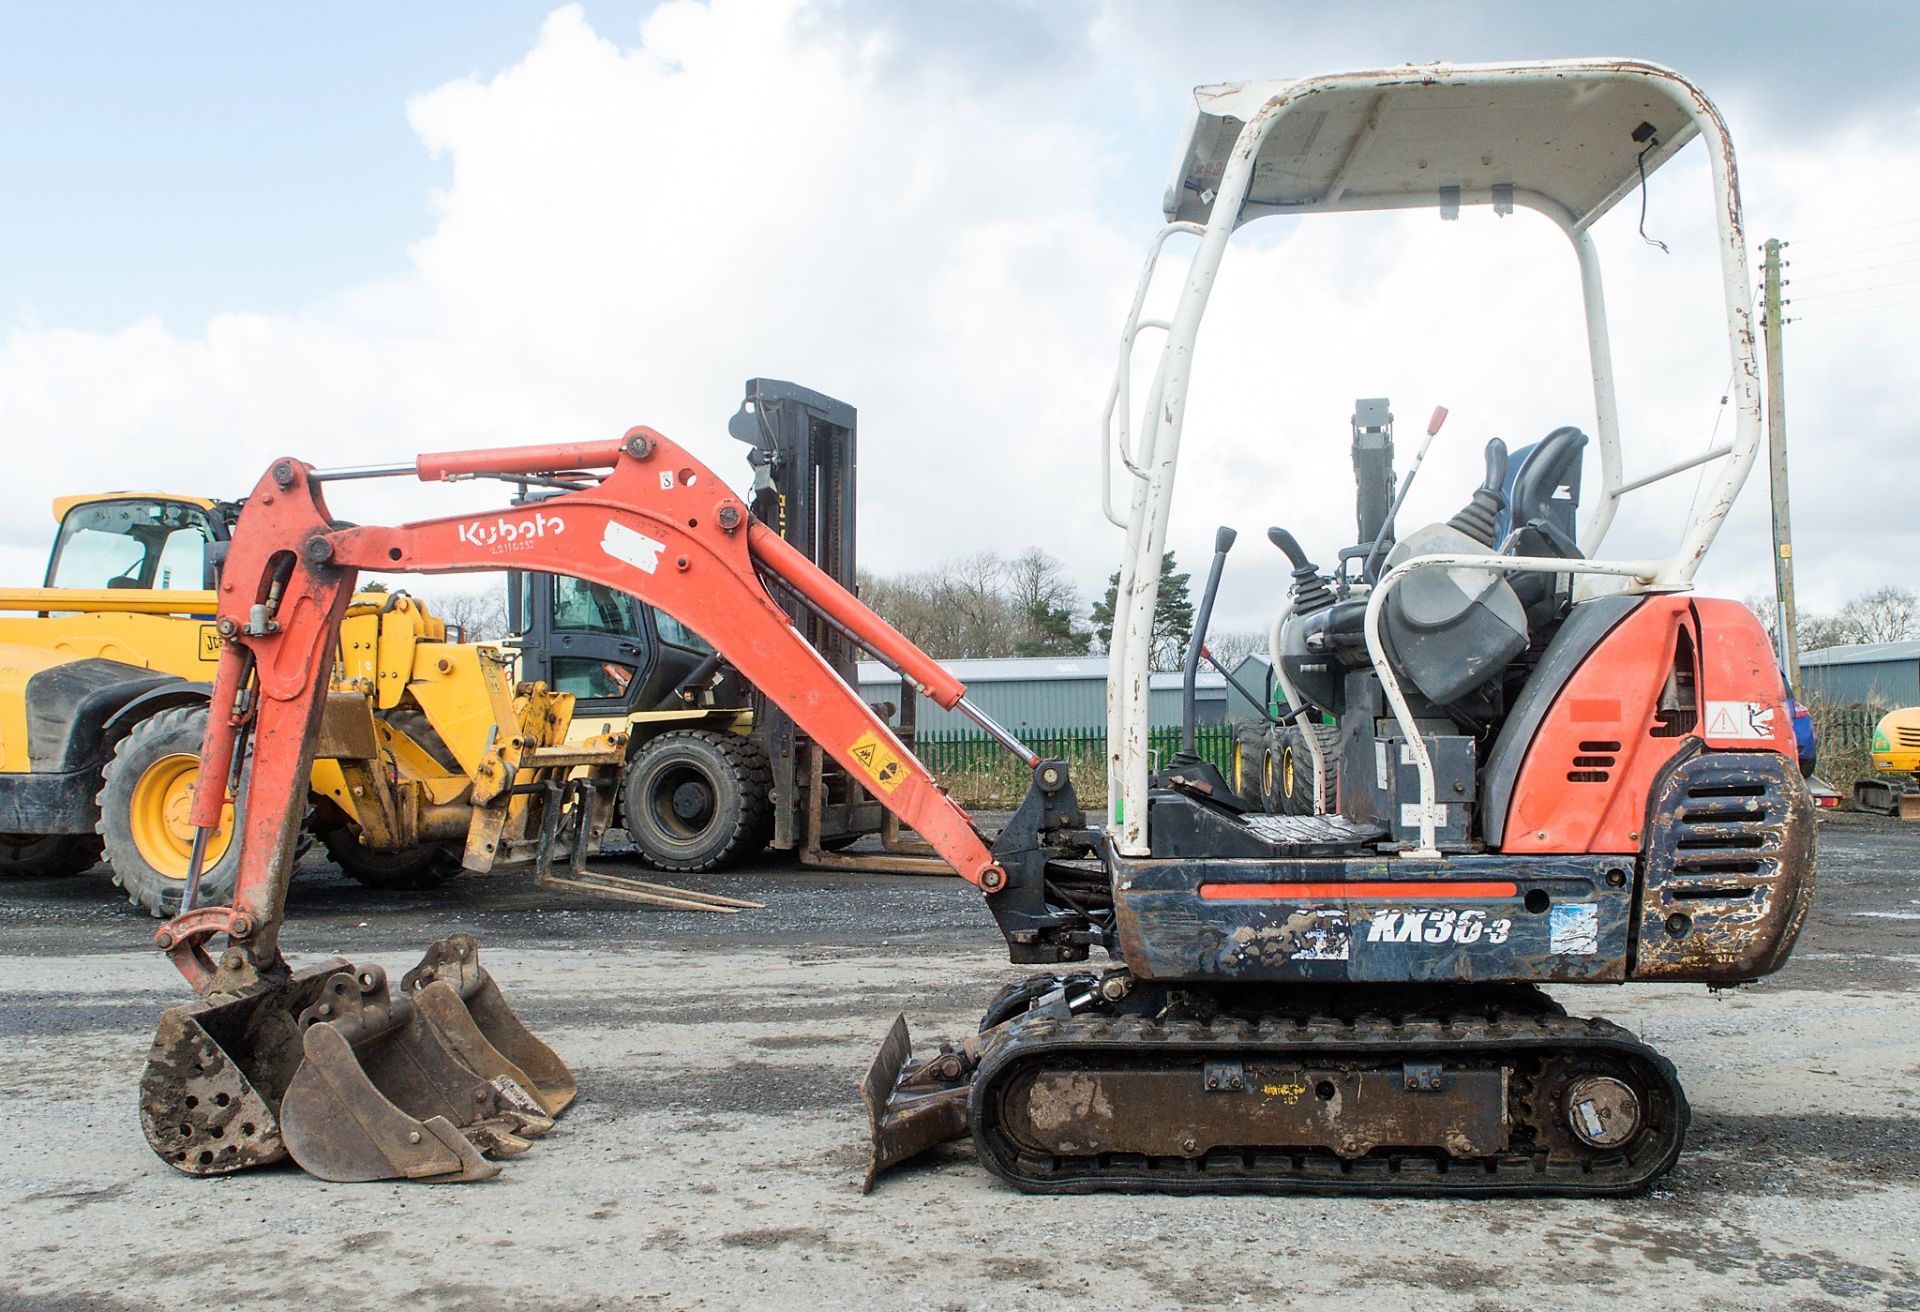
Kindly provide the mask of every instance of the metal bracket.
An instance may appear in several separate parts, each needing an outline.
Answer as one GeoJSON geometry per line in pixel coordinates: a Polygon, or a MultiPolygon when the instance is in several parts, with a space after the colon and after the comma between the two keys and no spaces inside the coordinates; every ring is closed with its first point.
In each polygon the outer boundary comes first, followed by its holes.
{"type": "Polygon", "coordinates": [[[1408,1061],[1403,1064],[1403,1088],[1410,1092],[1432,1092],[1442,1090],[1445,1086],[1441,1064],[1437,1062],[1422,1062],[1408,1061]]]}
{"type": "Polygon", "coordinates": [[[1210,1092],[1219,1091],[1240,1091],[1247,1087],[1247,1079],[1243,1062],[1231,1059],[1213,1059],[1205,1062],[1203,1073],[1205,1089],[1210,1092]]]}

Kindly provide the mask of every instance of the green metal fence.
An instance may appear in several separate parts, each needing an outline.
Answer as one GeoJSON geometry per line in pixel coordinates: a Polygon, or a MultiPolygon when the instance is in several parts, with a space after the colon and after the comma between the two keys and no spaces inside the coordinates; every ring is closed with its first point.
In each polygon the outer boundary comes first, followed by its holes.
{"type": "MultiPolygon", "coordinates": [[[[989,772],[1002,768],[1013,758],[995,741],[965,729],[917,732],[912,750],[936,776],[989,772]]],[[[1071,729],[1018,729],[1013,733],[1043,757],[1075,761],[1105,759],[1107,743],[1104,727],[1071,729]]],[[[1194,743],[1198,754],[1225,772],[1231,772],[1235,727],[1229,724],[1197,725],[1194,743]]],[[[1181,731],[1176,725],[1152,729],[1149,742],[1157,762],[1165,763],[1180,747],[1181,731]]]]}
{"type": "Polygon", "coordinates": [[[1815,713],[1819,749],[1822,754],[1850,755],[1869,751],[1874,729],[1884,712],[1868,708],[1825,709],[1816,704],[1809,708],[1815,713]]]}

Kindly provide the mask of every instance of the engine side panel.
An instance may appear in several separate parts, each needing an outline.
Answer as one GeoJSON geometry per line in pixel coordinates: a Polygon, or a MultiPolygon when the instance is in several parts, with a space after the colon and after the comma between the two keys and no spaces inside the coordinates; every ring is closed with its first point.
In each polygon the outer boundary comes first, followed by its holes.
{"type": "Polygon", "coordinates": [[[1678,667],[1688,692],[1698,687],[1698,628],[1691,602],[1682,596],[1650,597],[1601,640],[1566,682],[1536,730],[1514,784],[1500,850],[1510,853],[1633,853],[1640,850],[1649,794],[1659,773],[1691,742],[1687,717],[1658,716],[1661,696],[1678,667]]]}

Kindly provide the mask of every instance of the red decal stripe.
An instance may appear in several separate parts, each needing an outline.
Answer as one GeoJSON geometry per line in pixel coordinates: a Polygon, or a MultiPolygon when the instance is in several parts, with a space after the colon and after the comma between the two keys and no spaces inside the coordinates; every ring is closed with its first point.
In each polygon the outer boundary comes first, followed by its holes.
{"type": "Polygon", "coordinates": [[[1506,899],[1518,894],[1517,884],[1507,881],[1369,881],[1365,882],[1289,882],[1207,883],[1200,886],[1200,895],[1207,900],[1307,900],[1340,899],[1372,901],[1506,899]]]}

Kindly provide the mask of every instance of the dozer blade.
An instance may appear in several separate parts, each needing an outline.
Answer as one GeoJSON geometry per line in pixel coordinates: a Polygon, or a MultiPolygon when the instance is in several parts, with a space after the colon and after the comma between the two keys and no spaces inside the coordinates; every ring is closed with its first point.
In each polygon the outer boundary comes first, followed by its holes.
{"type": "Polygon", "coordinates": [[[872,1149],[862,1193],[871,1192],[880,1174],[938,1145],[966,1135],[971,1072],[976,1062],[970,1053],[947,1051],[925,1061],[912,1062],[910,1033],[903,1014],[896,1017],[861,1084],[862,1098],[869,1118],[872,1149]]]}
{"type": "Polygon", "coordinates": [[[283,1100],[281,1116],[287,1150],[300,1167],[324,1179],[343,1182],[399,1178],[450,1182],[490,1178],[499,1168],[481,1156],[511,1156],[527,1149],[528,1139],[552,1129],[552,1120],[510,1081],[490,1082],[458,1059],[408,997],[390,997],[383,970],[365,966],[355,972],[339,971],[326,981],[320,1000],[302,1012],[303,1059],[283,1100]]]}
{"type": "Polygon", "coordinates": [[[578,1085],[568,1066],[518,1019],[488,972],[480,964],[476,940],[470,934],[456,933],[430,946],[419,965],[403,977],[401,990],[412,998],[445,1044],[464,1063],[490,1081],[508,1080],[531,1096],[548,1117],[558,1116],[576,1097],[578,1085]]]}

